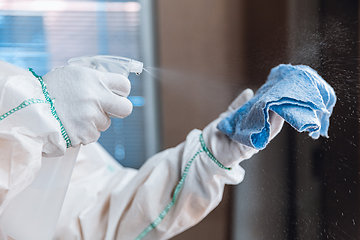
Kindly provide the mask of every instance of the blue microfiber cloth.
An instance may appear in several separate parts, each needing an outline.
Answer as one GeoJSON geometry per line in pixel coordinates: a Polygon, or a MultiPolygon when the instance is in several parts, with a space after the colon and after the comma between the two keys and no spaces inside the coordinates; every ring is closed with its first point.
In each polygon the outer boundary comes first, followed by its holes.
{"type": "Polygon", "coordinates": [[[320,135],[328,137],[329,118],[331,114],[336,101],[336,96],[333,88],[320,77],[316,71],[309,67],[304,65],[297,65],[295,66],[282,64],[272,69],[265,84],[258,90],[253,98],[237,110],[231,113],[216,126],[233,140],[254,148],[259,150],[264,149],[269,141],[270,132],[269,113],[269,109],[275,112],[280,116],[294,128],[300,132],[307,131],[313,139],[317,139],[320,135]]]}

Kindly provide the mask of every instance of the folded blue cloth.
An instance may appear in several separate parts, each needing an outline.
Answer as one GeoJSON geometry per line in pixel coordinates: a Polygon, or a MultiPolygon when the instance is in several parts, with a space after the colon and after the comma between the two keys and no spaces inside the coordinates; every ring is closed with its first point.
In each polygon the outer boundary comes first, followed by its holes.
{"type": "Polygon", "coordinates": [[[331,114],[336,101],[336,96],[333,88],[320,77],[315,70],[307,66],[301,65],[295,66],[282,64],[272,69],[265,84],[258,90],[253,98],[237,110],[231,113],[219,123],[217,127],[223,132],[228,135],[231,139],[246,145],[260,150],[265,148],[269,140],[270,133],[269,110],[276,112],[280,116],[294,128],[300,132],[307,131],[313,139],[317,139],[320,135],[328,137],[329,118],[331,114]]]}

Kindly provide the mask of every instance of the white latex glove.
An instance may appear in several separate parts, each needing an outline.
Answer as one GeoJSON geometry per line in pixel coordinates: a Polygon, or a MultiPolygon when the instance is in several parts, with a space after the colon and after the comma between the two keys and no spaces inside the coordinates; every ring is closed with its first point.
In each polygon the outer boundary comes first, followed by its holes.
{"type": "MultiPolygon", "coordinates": [[[[232,167],[238,164],[243,160],[248,159],[258,152],[258,150],[239,143],[231,140],[228,136],[219,130],[217,128],[218,123],[231,112],[239,108],[253,97],[254,93],[251,89],[245,89],[230,105],[227,111],[221,114],[217,119],[212,122],[203,130],[203,134],[204,140],[211,153],[216,157],[218,161],[226,167],[232,167]]],[[[270,129],[270,140],[274,138],[280,131],[283,125],[284,121],[279,115],[271,111],[269,115],[271,128],[270,129]]]]}
{"type": "Polygon", "coordinates": [[[100,131],[104,131],[109,127],[111,122],[109,116],[123,118],[129,115],[132,111],[132,104],[126,97],[129,95],[131,87],[130,81],[125,77],[119,74],[101,72],[93,69],[76,66],[65,66],[54,69],[43,77],[49,93],[54,102],[55,109],[67,132],[73,147],[82,144],[87,144],[96,141],[100,136],[100,131]]]}

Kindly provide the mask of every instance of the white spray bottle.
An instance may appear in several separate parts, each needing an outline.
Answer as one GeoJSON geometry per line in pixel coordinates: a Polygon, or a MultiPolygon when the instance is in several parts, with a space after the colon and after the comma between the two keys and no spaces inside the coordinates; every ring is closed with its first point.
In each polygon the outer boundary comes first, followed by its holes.
{"type": "MultiPolygon", "coordinates": [[[[0,227],[2,232],[17,240],[48,240],[52,239],[70,180],[80,147],[68,148],[65,155],[61,157],[46,158],[42,157],[42,165],[40,170],[34,181],[18,195],[11,202],[0,217],[0,227]]],[[[89,56],[69,59],[68,64],[92,68],[105,72],[111,72],[121,74],[127,78],[131,72],[139,74],[143,71],[143,63],[138,61],[127,58],[112,56],[97,55],[99,56],[89,56]]]]}

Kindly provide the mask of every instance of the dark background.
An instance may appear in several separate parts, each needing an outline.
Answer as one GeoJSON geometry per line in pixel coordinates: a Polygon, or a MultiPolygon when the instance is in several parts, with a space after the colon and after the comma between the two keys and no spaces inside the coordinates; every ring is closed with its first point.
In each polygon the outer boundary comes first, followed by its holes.
{"type": "Polygon", "coordinates": [[[246,88],[258,89],[264,82],[271,68],[281,63],[303,64],[310,65],[332,85],[338,98],[331,120],[328,139],[324,138],[314,141],[305,134],[299,134],[286,125],[280,135],[262,152],[242,164],[246,171],[245,181],[238,186],[228,186],[221,204],[203,222],[173,239],[360,239],[359,228],[359,128],[358,83],[359,5],[358,1],[312,0],[285,1],[235,0],[157,0],[157,6],[160,67],[165,69],[161,85],[162,99],[163,138],[165,148],[174,146],[183,140],[189,131],[194,128],[202,129],[222,112],[236,95],[246,88]]]}

